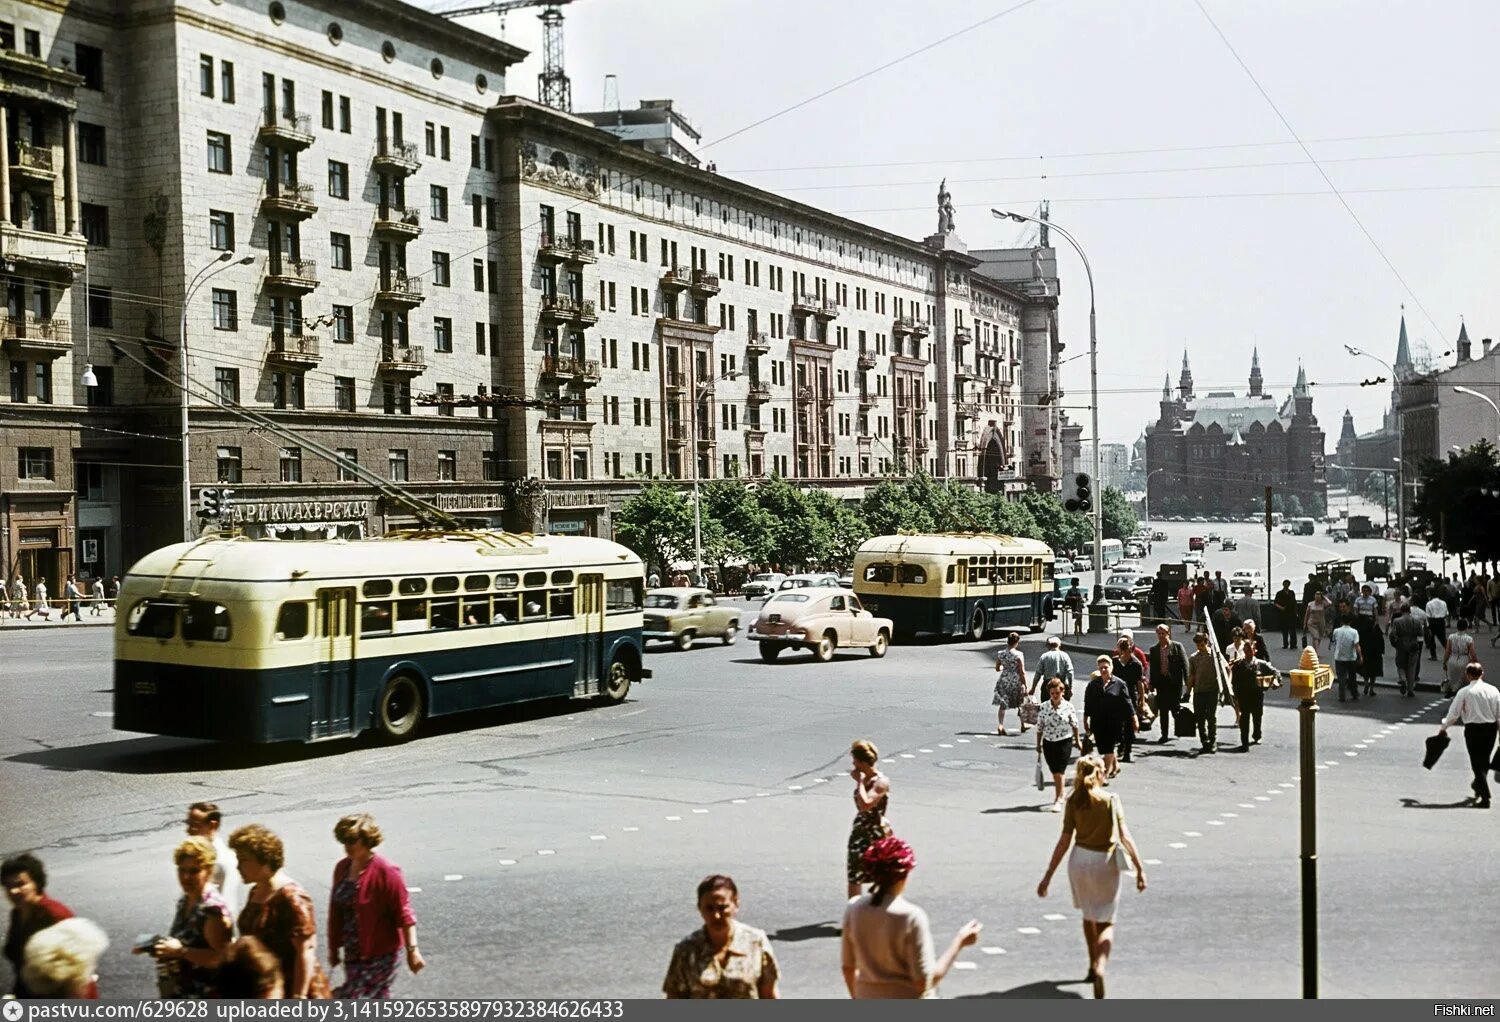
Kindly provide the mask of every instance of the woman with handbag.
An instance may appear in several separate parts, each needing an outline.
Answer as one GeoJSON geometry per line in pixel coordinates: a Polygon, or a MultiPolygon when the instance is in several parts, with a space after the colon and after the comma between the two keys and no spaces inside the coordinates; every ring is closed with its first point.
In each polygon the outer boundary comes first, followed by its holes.
{"type": "Polygon", "coordinates": [[[872,882],[865,868],[864,852],[870,845],[891,834],[891,828],[885,818],[890,787],[888,778],[877,770],[878,751],[871,741],[860,739],[851,745],[852,768],[849,775],[857,783],[853,794],[857,812],[848,841],[846,866],[848,897],[853,898],[863,893],[863,884],[872,882]]]}
{"type": "Polygon", "coordinates": [[[1049,702],[1042,704],[1039,712],[1037,742],[1038,758],[1037,779],[1039,791],[1044,788],[1042,762],[1044,758],[1053,782],[1055,797],[1050,807],[1050,812],[1061,812],[1063,808],[1063,794],[1064,777],[1074,748],[1082,749],[1077,711],[1073,704],[1063,699],[1063,682],[1054,677],[1046,685],[1049,702]]]}
{"type": "Polygon", "coordinates": [[[1088,979],[1092,982],[1095,999],[1105,997],[1105,973],[1113,945],[1113,923],[1119,895],[1121,873],[1133,866],[1138,892],[1146,890],[1147,880],[1139,854],[1123,816],[1118,797],[1102,792],[1102,767],[1096,759],[1086,757],[1077,762],[1073,792],[1067,800],[1061,833],[1044,876],[1037,889],[1039,897],[1046,898],[1051,880],[1070,845],[1074,844],[1067,870],[1075,906],[1082,911],[1084,936],[1089,954],[1088,979]]]}
{"type": "MultiPolygon", "coordinates": [[[[997,653],[995,663],[996,681],[992,702],[998,709],[997,734],[1004,736],[1008,734],[1004,723],[1007,708],[1021,708],[1025,701],[1027,693],[1024,657],[1019,650],[1020,635],[1016,632],[1010,632],[1007,637],[1007,646],[997,653]]],[[[1028,725],[1023,719],[1020,730],[1024,733],[1028,725]]]]}
{"type": "Polygon", "coordinates": [[[214,845],[205,837],[191,836],[178,845],[174,852],[177,878],[183,894],[178,901],[169,936],[133,949],[133,953],[148,954],[156,960],[159,992],[163,998],[203,998],[216,996],[213,973],[234,934],[231,908],[212,881],[217,855],[214,845]]]}

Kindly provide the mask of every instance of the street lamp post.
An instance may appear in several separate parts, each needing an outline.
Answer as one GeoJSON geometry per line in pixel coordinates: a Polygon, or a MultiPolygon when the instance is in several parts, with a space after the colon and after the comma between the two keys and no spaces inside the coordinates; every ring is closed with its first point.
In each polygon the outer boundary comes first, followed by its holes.
{"type": "Polygon", "coordinates": [[[694,572],[693,585],[702,586],[702,554],[701,531],[699,451],[699,407],[717,379],[728,380],[736,380],[738,373],[724,373],[719,377],[697,382],[694,390],[695,398],[691,418],[691,425],[693,433],[691,451],[693,470],[692,482],[693,486],[694,541],[694,572]]]}
{"type": "MultiPolygon", "coordinates": [[[[1100,487],[1102,461],[1099,430],[1096,313],[1095,288],[1090,263],[1082,247],[1070,233],[1050,220],[1045,221],[1029,215],[992,209],[992,215],[998,218],[1007,218],[1016,222],[1031,222],[1062,235],[1076,251],[1084,266],[1090,292],[1089,336],[1091,427],[1093,439],[1093,479],[1095,487],[1100,487]]],[[[1103,491],[1101,487],[1093,498],[1093,540],[1094,596],[1091,604],[1089,630],[1093,632],[1106,631],[1108,606],[1104,596],[1102,566],[1102,507],[1103,491]]]]}
{"type": "Polygon", "coordinates": [[[192,295],[200,285],[232,265],[248,265],[255,260],[250,255],[232,263],[233,251],[225,251],[197,272],[190,282],[184,296],[180,319],[179,342],[179,369],[181,456],[181,505],[183,541],[190,541],[193,536],[193,517],[191,497],[189,401],[190,397],[187,320],[192,295]]]}
{"type": "Polygon", "coordinates": [[[1492,411],[1495,412],[1497,419],[1497,424],[1500,424],[1500,406],[1490,397],[1472,388],[1456,385],[1452,388],[1455,393],[1468,395],[1479,399],[1489,406],[1492,411]]]}
{"type": "Polygon", "coordinates": [[[1150,524],[1149,501],[1149,479],[1156,474],[1167,471],[1167,468],[1158,468],[1147,473],[1145,480],[1145,493],[1143,501],[1144,518],[1146,524],[1150,524]]]}
{"type": "MultiPolygon", "coordinates": [[[[1335,463],[1330,463],[1330,467],[1343,471],[1346,475],[1346,479],[1353,473],[1361,471],[1380,473],[1383,484],[1383,499],[1384,527],[1387,534],[1389,530],[1389,484],[1390,476],[1395,470],[1384,468],[1340,465],[1335,463]]],[[[1347,482],[1346,484],[1346,510],[1347,508],[1347,482]]]]}
{"type": "Polygon", "coordinates": [[[1402,406],[1403,380],[1392,366],[1379,357],[1354,346],[1345,344],[1345,348],[1351,355],[1367,357],[1375,361],[1389,371],[1395,388],[1398,450],[1400,457],[1394,459],[1398,466],[1398,522],[1400,569],[1404,575],[1407,565],[1407,532],[1405,522],[1404,453],[1404,410],[1402,406]]]}

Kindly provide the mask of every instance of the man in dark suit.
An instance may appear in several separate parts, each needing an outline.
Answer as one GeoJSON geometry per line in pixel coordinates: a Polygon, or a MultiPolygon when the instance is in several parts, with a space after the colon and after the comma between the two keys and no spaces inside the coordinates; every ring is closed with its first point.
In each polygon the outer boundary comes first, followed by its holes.
{"type": "Polygon", "coordinates": [[[1184,646],[1179,642],[1171,639],[1169,625],[1161,624],[1156,627],[1157,643],[1149,650],[1150,682],[1156,697],[1156,708],[1161,726],[1160,744],[1167,742],[1171,736],[1172,721],[1182,700],[1188,674],[1188,659],[1184,646]]]}

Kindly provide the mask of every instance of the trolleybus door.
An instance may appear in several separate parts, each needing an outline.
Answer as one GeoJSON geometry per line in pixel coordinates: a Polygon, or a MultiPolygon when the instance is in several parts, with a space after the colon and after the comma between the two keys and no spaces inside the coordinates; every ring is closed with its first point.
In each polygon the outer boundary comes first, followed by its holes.
{"type": "Polygon", "coordinates": [[[315,666],[315,685],[309,737],[313,739],[347,735],[352,727],[352,707],[355,693],[354,636],[355,590],[350,587],[318,590],[318,623],[321,661],[315,666]]]}
{"type": "Polygon", "coordinates": [[[599,694],[601,690],[601,661],[603,654],[603,637],[605,613],[605,589],[603,576],[599,574],[579,574],[576,586],[575,610],[577,631],[575,650],[576,667],[574,697],[585,697],[599,694]]]}

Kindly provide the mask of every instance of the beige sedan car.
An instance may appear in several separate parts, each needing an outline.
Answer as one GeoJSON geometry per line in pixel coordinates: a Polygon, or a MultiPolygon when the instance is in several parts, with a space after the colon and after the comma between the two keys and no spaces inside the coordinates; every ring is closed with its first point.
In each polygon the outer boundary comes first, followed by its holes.
{"type": "Polygon", "coordinates": [[[643,642],[654,640],[672,642],[678,650],[688,650],[697,638],[718,638],[726,645],[732,645],[736,640],[740,626],[740,611],[720,605],[708,589],[689,587],[649,589],[644,600],[643,642]]]}
{"type": "Polygon", "coordinates": [[[809,649],[820,663],[830,661],[837,648],[865,648],[876,658],[885,656],[892,631],[892,622],[866,611],[855,594],[842,588],[806,587],[779,591],[764,604],[750,629],[749,638],[759,642],[760,657],[767,662],[774,661],[786,647],[809,649]]]}

